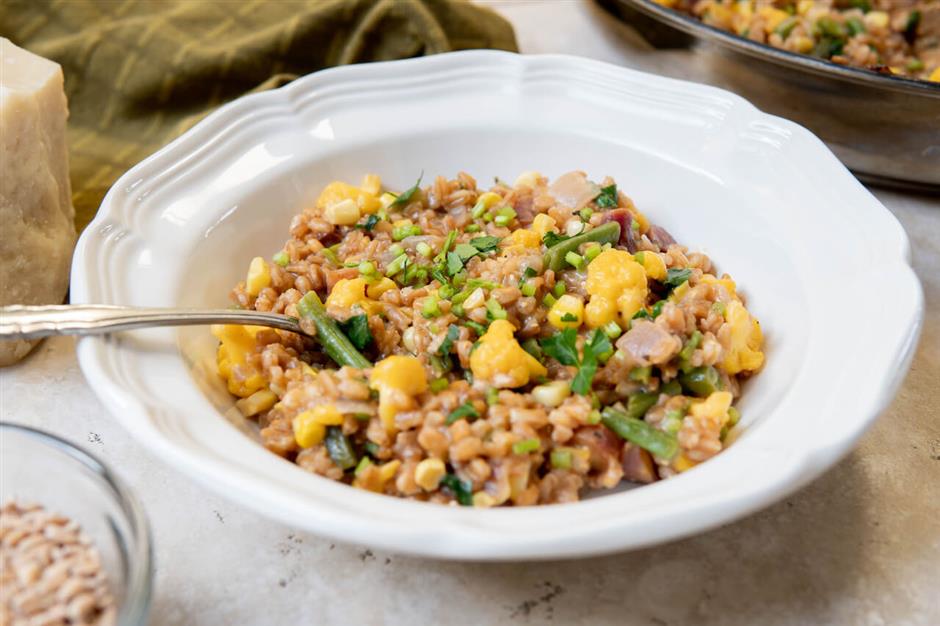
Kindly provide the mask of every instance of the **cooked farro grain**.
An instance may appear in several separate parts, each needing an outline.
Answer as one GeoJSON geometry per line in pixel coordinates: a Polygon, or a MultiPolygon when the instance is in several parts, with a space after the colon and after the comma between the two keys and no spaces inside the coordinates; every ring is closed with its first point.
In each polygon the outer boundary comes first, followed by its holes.
{"type": "Polygon", "coordinates": [[[103,626],[115,623],[115,605],[96,549],[74,521],[49,512],[37,505],[25,505],[9,502],[0,509],[0,624],[12,626],[30,626],[40,624],[103,626]]]}
{"type": "Polygon", "coordinates": [[[715,275],[711,259],[677,244],[667,231],[651,223],[609,177],[597,184],[575,171],[552,182],[531,171],[511,186],[501,181],[485,192],[465,173],[396,195],[382,192],[378,176],[367,176],[360,187],[334,181],[290,225],[291,240],[270,261],[254,258],[246,278],[231,294],[239,306],[297,315],[317,340],[281,331],[244,326],[217,326],[219,370],[243,413],[259,423],[265,446],[311,472],[377,492],[435,502],[482,506],[575,502],[585,489],[610,489],[624,480],[644,484],[684,471],[720,452],[728,430],[736,424],[740,382],[762,367],[761,333],[730,277],[715,275]],[[336,339],[339,352],[324,349],[336,339]]]}

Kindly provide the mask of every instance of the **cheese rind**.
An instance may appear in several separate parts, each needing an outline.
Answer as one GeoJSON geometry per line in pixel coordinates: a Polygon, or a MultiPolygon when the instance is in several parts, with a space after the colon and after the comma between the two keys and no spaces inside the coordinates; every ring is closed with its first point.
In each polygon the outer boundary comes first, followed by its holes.
{"type": "MultiPolygon", "coordinates": [[[[71,258],[75,241],[74,216],[69,178],[66,133],[68,110],[61,66],[18,47],[5,38],[0,38],[0,305],[19,304],[31,305],[61,303],[67,291],[71,258]]],[[[0,342],[0,366],[14,363],[30,351],[35,342],[0,342]]]]}

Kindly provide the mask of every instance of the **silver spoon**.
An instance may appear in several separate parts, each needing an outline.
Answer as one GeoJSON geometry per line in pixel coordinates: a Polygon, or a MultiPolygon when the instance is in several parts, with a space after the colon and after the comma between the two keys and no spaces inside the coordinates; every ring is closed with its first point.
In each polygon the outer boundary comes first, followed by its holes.
{"type": "Polygon", "coordinates": [[[56,335],[96,335],[148,327],[223,324],[245,324],[270,327],[306,335],[296,319],[284,315],[250,310],[228,309],[149,308],[104,305],[48,305],[44,306],[12,306],[0,307],[0,340],[35,339],[56,335]]]}

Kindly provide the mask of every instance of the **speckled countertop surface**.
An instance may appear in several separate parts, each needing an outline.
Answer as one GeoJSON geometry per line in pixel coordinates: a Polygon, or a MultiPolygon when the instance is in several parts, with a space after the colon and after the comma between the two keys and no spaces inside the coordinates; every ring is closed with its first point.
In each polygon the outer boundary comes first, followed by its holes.
{"type": "MultiPolygon", "coordinates": [[[[76,364],[73,339],[46,341],[23,364],[0,371],[0,418],[48,429],[81,444],[117,468],[142,501],[149,515],[155,540],[156,582],[152,619],[153,625],[284,624],[651,624],[855,624],[940,624],[940,377],[940,200],[880,191],[874,193],[896,215],[912,238],[914,266],[925,289],[927,313],[921,343],[911,370],[894,403],[854,452],[833,470],[797,494],[752,517],[694,538],[627,554],[564,562],[500,564],[468,564],[428,561],[336,544],[273,522],[211,493],[152,457],[112,419],[87,386],[76,364]]],[[[654,70],[667,54],[646,52],[636,38],[594,7],[578,0],[546,0],[527,2],[496,1],[488,3],[514,22],[523,52],[567,52],[654,70]]],[[[859,306],[878,293],[874,285],[871,294],[859,294],[859,306]]]]}

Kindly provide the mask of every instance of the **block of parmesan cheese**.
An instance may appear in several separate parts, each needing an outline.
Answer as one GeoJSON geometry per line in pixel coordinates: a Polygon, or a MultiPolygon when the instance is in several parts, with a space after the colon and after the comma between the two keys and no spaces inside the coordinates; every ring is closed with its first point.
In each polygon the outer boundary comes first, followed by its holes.
{"type": "MultiPolygon", "coordinates": [[[[67,158],[66,123],[68,112],[61,66],[18,47],[5,38],[0,38],[0,305],[61,303],[66,295],[75,234],[67,158]]],[[[35,342],[0,342],[0,366],[13,363],[29,352],[35,342]]]]}

